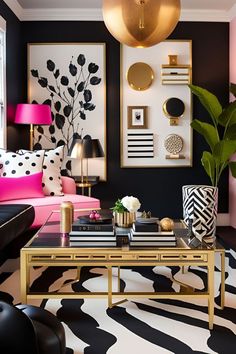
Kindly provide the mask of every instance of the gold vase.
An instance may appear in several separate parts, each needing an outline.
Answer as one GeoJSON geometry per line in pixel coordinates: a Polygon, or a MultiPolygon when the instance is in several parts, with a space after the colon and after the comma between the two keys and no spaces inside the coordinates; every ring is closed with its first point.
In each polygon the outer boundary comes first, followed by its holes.
{"type": "Polygon", "coordinates": [[[121,212],[123,213],[114,212],[114,220],[116,225],[120,227],[127,227],[125,228],[131,227],[133,223],[136,219],[136,213],[134,212],[121,212]]]}
{"type": "Polygon", "coordinates": [[[65,201],[61,203],[60,208],[60,232],[64,234],[66,234],[70,232],[74,217],[74,207],[72,202],[68,201],[65,201]]]}

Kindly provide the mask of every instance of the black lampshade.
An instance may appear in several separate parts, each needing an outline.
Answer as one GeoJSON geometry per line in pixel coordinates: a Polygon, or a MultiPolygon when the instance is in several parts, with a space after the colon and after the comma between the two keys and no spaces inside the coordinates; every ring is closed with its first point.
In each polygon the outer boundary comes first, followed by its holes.
{"type": "Polygon", "coordinates": [[[79,159],[84,158],[88,158],[103,157],[104,153],[101,145],[99,139],[92,139],[88,138],[86,139],[75,139],[73,140],[68,152],[68,156],[72,158],[77,158],[79,159]]]}
{"type": "Polygon", "coordinates": [[[81,158],[82,152],[82,140],[80,139],[73,139],[72,143],[69,149],[68,150],[68,156],[72,158],[81,158]]]}
{"type": "Polygon", "coordinates": [[[92,156],[89,156],[93,158],[100,157],[104,157],[104,152],[100,142],[99,139],[92,139],[92,156]]]}

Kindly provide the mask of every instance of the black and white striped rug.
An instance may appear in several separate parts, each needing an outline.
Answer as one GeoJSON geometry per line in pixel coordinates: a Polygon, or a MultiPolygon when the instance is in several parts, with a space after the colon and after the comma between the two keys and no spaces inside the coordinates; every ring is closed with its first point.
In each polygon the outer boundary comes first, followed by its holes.
{"type": "MultiPolygon", "coordinates": [[[[67,354],[127,354],[131,353],[140,354],[159,354],[176,353],[180,354],[199,353],[215,353],[236,354],[236,252],[232,250],[226,250],[226,287],[225,310],[220,310],[220,256],[216,254],[215,280],[215,305],[214,328],[211,332],[208,328],[208,312],[206,300],[196,300],[190,299],[185,301],[173,300],[133,299],[111,309],[107,308],[107,299],[63,300],[54,300],[34,301],[32,304],[44,307],[56,315],[64,325],[66,334],[67,354]]],[[[122,288],[128,291],[152,291],[157,288],[163,291],[179,291],[179,285],[171,280],[173,276],[177,279],[195,287],[200,290],[204,290],[207,282],[206,269],[193,267],[183,275],[178,267],[133,267],[121,269],[122,288]]],[[[62,285],[64,291],[104,291],[107,287],[107,272],[105,268],[82,268],[80,282],[70,283],[76,276],[76,268],[49,268],[39,267],[32,270],[32,291],[57,291],[62,285]]],[[[6,261],[0,268],[0,299],[11,301],[15,304],[20,303],[19,286],[19,259],[6,261]]],[[[113,273],[114,289],[117,283],[117,271],[115,267],[113,273]]]]}

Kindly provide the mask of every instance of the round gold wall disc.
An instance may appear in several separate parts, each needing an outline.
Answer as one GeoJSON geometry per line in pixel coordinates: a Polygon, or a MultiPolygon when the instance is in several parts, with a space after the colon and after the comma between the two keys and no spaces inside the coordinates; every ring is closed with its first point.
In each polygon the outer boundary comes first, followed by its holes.
{"type": "Polygon", "coordinates": [[[131,88],[139,91],[148,89],[151,85],[154,78],[154,74],[152,69],[148,64],[141,62],[137,62],[130,66],[127,73],[127,80],[131,88]]]}

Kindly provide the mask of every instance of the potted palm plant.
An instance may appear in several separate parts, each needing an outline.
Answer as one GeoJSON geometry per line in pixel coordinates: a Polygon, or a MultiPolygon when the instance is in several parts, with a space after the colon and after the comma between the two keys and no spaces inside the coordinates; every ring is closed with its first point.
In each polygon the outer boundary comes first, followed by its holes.
{"type": "MultiPolygon", "coordinates": [[[[214,94],[201,87],[193,85],[189,85],[191,92],[197,97],[208,112],[211,119],[211,123],[206,122],[199,119],[194,119],[190,125],[193,129],[203,136],[209,147],[209,151],[203,151],[201,162],[212,184],[208,186],[196,185],[183,186],[183,202],[184,218],[187,223],[192,218],[193,230],[198,238],[204,237],[211,239],[215,232],[217,212],[218,185],[223,171],[229,167],[232,174],[236,179],[236,162],[231,161],[231,157],[236,151],[236,101],[230,102],[224,109],[218,99],[214,94]]],[[[232,84],[229,90],[235,95],[236,93],[236,85],[232,84]]]]}

